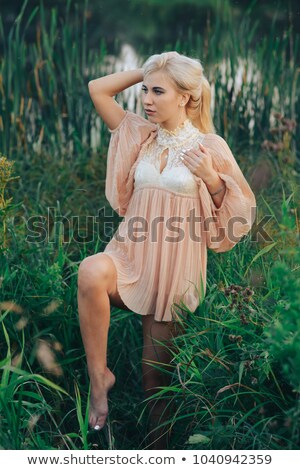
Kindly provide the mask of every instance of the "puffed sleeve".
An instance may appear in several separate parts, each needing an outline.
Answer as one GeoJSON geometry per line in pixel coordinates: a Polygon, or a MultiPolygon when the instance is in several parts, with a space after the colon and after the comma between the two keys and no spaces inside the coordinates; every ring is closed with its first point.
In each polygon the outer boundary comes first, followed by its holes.
{"type": "Polygon", "coordinates": [[[125,115],[121,122],[114,130],[108,129],[111,135],[107,156],[106,178],[105,185],[105,195],[111,206],[121,217],[126,214],[127,207],[133,191],[134,181],[132,168],[139,154],[141,146],[148,138],[152,131],[156,131],[156,126],[144,118],[134,113],[127,110],[125,115]]]}
{"type": "Polygon", "coordinates": [[[204,218],[204,228],[206,236],[207,247],[216,252],[225,252],[231,250],[240,240],[245,235],[250,231],[256,217],[256,201],[255,196],[236,161],[226,141],[220,136],[216,134],[206,134],[203,144],[211,154],[213,166],[219,176],[224,182],[226,187],[222,202],[219,208],[215,205],[206,185],[201,178],[195,177],[198,184],[200,197],[204,218]]]}

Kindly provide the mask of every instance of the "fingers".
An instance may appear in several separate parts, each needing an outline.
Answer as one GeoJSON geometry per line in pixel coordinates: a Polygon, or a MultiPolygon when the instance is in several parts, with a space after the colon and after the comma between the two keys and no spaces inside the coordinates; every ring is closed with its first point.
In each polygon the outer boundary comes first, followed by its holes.
{"type": "Polygon", "coordinates": [[[207,152],[206,148],[202,145],[203,144],[199,142],[198,145],[199,143],[199,147],[201,151],[201,152],[206,153],[207,153],[207,152]]]}
{"type": "MultiPolygon", "coordinates": [[[[192,155],[187,153],[183,153],[182,155],[181,153],[180,159],[181,157],[182,161],[191,163],[195,163],[195,155],[192,155]]],[[[199,160],[199,157],[198,158],[199,160]]]]}
{"type": "Polygon", "coordinates": [[[183,152],[186,153],[190,155],[197,155],[195,156],[200,157],[203,153],[207,153],[206,149],[205,149],[200,142],[198,147],[194,147],[186,149],[183,149],[183,152]]]}
{"type": "Polygon", "coordinates": [[[185,165],[194,173],[199,163],[199,157],[197,157],[197,161],[195,156],[193,157],[190,156],[186,154],[182,154],[184,155],[180,157],[185,165]]]}
{"type": "Polygon", "coordinates": [[[186,161],[195,162],[193,163],[199,162],[199,158],[202,156],[200,152],[195,149],[194,148],[192,149],[186,149],[188,150],[183,149],[180,155],[181,160],[186,161]]]}

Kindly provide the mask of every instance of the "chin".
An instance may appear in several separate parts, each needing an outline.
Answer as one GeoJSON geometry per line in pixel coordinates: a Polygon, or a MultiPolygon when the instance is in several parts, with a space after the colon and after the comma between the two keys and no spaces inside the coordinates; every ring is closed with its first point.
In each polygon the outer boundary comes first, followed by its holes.
{"type": "Polygon", "coordinates": [[[150,122],[157,123],[158,120],[156,116],[147,115],[146,113],[146,117],[150,122]]]}

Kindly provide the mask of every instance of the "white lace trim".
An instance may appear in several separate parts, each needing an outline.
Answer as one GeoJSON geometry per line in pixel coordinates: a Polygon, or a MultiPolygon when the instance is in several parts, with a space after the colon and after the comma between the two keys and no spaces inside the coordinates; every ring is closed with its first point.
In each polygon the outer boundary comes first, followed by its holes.
{"type": "Polygon", "coordinates": [[[180,131],[182,129],[189,123],[187,122],[191,122],[188,117],[183,123],[177,126],[174,130],[170,131],[168,129],[164,128],[158,123],[157,122],[157,126],[158,128],[160,133],[168,135],[172,135],[176,136],[180,131]]]}
{"type": "Polygon", "coordinates": [[[155,138],[149,144],[142,147],[140,155],[140,161],[136,168],[135,175],[135,187],[153,183],[158,184],[169,189],[186,194],[196,194],[198,190],[198,186],[193,174],[179,157],[183,149],[191,148],[195,147],[204,140],[205,135],[200,132],[198,128],[194,127],[188,118],[181,127],[175,129],[175,131],[168,131],[158,126],[158,132],[155,138]],[[166,165],[160,173],[160,169],[162,160],[161,156],[165,149],[168,149],[166,161],[166,165]],[[144,162],[151,165],[155,172],[148,166],[143,165],[144,162]],[[177,171],[173,171],[176,167],[177,171]]]}
{"type": "Polygon", "coordinates": [[[164,146],[164,148],[169,147],[174,147],[174,148],[182,146],[186,142],[196,137],[197,136],[202,135],[198,128],[195,127],[189,119],[186,119],[182,125],[177,127],[174,131],[169,131],[163,128],[158,123],[157,126],[158,131],[157,134],[157,141],[158,145],[164,146]]]}
{"type": "Polygon", "coordinates": [[[164,129],[159,126],[157,136],[146,146],[142,147],[140,157],[143,160],[153,165],[160,174],[161,159],[162,160],[161,156],[164,150],[168,149],[165,168],[163,169],[161,173],[166,171],[171,168],[180,166],[186,168],[186,166],[179,157],[183,149],[192,148],[196,146],[204,140],[205,135],[200,132],[198,128],[194,127],[189,119],[184,122],[184,126],[179,128],[171,132],[176,132],[176,135],[170,134],[170,132],[164,129]]]}

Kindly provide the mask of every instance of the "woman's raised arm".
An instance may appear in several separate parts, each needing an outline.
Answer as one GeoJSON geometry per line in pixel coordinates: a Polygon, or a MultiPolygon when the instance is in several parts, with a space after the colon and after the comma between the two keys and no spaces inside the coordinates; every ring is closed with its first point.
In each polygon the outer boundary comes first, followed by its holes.
{"type": "Polygon", "coordinates": [[[88,82],[89,93],[97,112],[105,122],[109,129],[114,130],[120,123],[125,115],[124,109],[115,101],[114,96],[127,88],[143,80],[143,68],[113,73],[88,82]]]}

